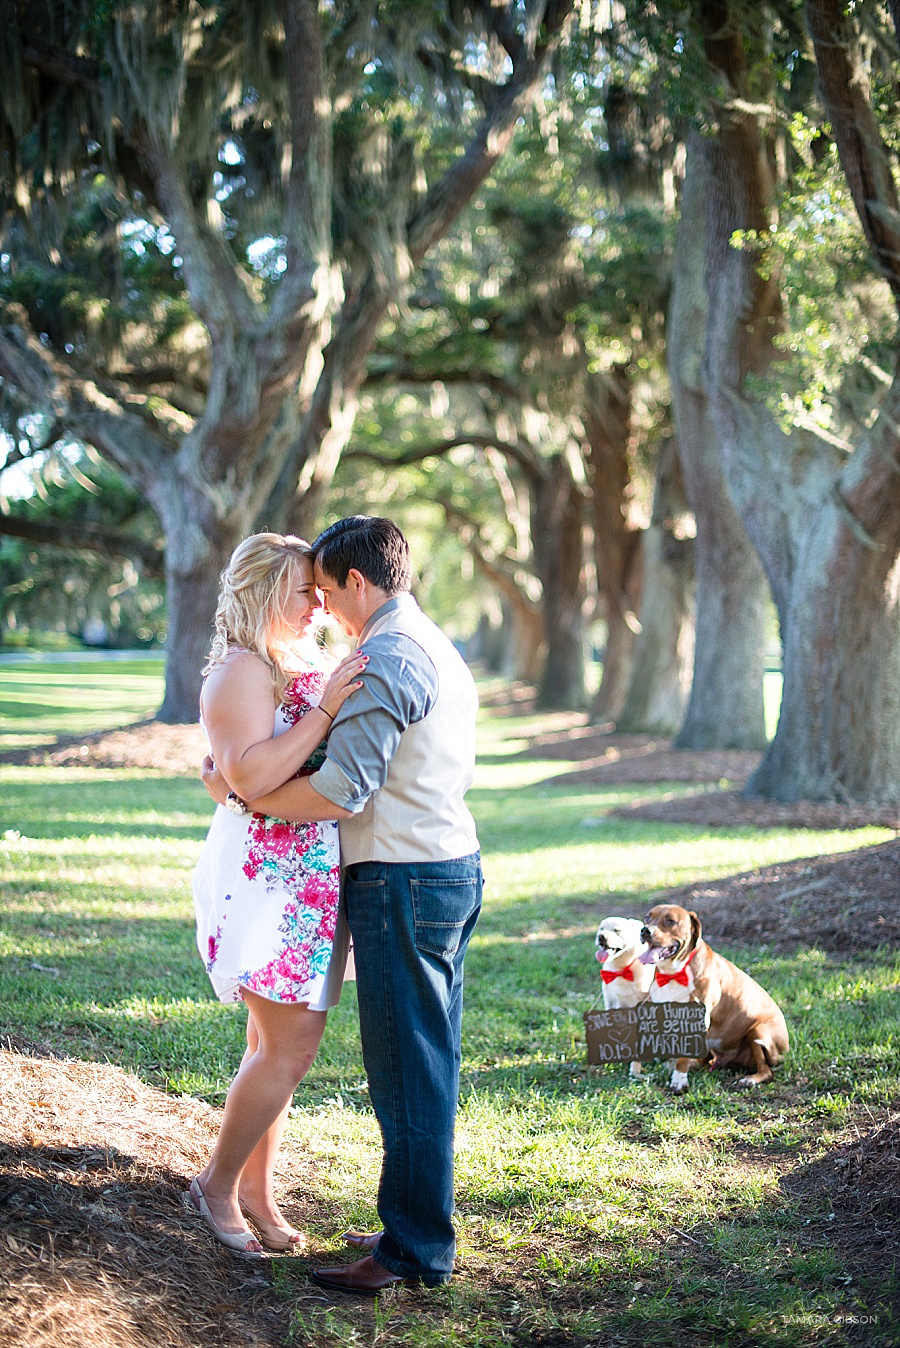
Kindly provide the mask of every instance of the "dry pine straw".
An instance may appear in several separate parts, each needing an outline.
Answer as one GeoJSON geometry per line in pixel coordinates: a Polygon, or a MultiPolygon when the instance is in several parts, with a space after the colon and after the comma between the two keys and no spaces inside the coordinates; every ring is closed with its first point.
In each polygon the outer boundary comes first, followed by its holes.
{"type": "Polygon", "coordinates": [[[203,1165],[216,1131],[219,1112],[198,1101],[172,1099],[112,1066],[28,1055],[28,1043],[5,1041],[14,1051],[0,1051],[0,1246],[4,1276],[0,1288],[0,1338],[21,1348],[133,1348],[148,1345],[182,1348],[281,1344],[286,1340],[292,1308],[271,1289],[271,1267],[238,1260],[220,1248],[182,1200],[187,1181],[203,1165]]]}

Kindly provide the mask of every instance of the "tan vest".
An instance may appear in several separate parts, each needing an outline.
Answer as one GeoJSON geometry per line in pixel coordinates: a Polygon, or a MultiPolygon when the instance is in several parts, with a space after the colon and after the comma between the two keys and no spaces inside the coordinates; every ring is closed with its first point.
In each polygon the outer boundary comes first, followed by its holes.
{"type": "Polygon", "coordinates": [[[424,718],[403,730],[397,751],[389,764],[386,782],[368,800],[360,813],[339,822],[342,865],[363,861],[412,863],[454,859],[474,853],[479,848],[474,821],[463,800],[474,772],[477,695],[472,674],[451,642],[413,601],[405,601],[382,617],[377,613],[364,639],[386,632],[404,633],[423,649],[436,668],[440,687],[435,704],[424,718]]]}

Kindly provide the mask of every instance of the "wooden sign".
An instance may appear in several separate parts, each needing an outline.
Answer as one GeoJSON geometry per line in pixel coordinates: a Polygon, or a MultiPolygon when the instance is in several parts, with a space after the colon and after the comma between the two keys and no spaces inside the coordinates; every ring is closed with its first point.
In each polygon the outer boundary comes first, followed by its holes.
{"type": "Polygon", "coordinates": [[[633,1008],[621,1008],[607,1011],[593,1010],[585,1013],[588,1064],[598,1064],[674,1058],[704,1058],[707,1053],[705,1005],[698,1003],[645,1003],[633,1008]]]}

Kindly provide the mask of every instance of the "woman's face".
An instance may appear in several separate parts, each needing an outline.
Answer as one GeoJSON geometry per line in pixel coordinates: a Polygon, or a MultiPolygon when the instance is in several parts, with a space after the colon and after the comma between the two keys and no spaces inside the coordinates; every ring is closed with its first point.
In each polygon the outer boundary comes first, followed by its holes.
{"type": "Polygon", "coordinates": [[[287,593],[283,603],[283,615],[284,631],[281,638],[292,641],[306,634],[311,625],[315,611],[321,607],[321,602],[314,583],[312,562],[304,558],[291,567],[286,575],[287,593]]]}

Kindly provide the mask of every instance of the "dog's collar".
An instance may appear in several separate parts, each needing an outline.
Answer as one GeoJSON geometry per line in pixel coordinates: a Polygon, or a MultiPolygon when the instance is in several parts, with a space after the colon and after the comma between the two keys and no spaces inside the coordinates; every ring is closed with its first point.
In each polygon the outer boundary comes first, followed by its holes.
{"type": "Polygon", "coordinates": [[[658,986],[663,987],[669,983],[674,981],[685,987],[689,986],[688,967],[698,948],[697,946],[691,952],[681,969],[674,973],[662,973],[657,966],[655,970],[655,978],[658,986]]]}
{"type": "Polygon", "coordinates": [[[627,981],[634,982],[634,975],[632,967],[634,960],[627,966],[618,970],[613,970],[601,969],[601,977],[604,984],[611,984],[617,977],[621,977],[627,981]]]}

